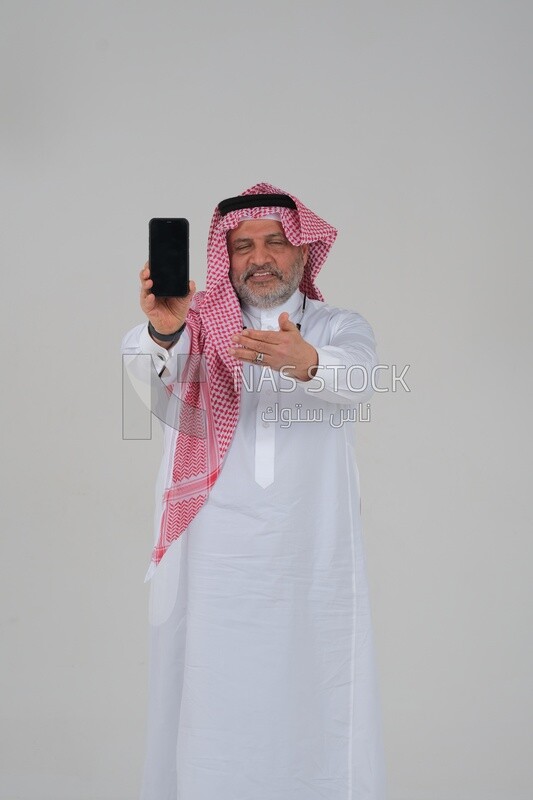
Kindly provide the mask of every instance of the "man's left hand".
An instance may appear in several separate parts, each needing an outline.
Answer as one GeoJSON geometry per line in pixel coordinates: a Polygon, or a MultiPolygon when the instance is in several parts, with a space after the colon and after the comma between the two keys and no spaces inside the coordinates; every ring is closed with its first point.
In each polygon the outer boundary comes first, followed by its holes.
{"type": "Polygon", "coordinates": [[[302,381],[308,381],[315,374],[318,363],[318,354],[314,347],[303,339],[296,325],[290,321],[288,312],[284,312],[278,317],[280,331],[269,331],[250,329],[246,329],[241,333],[232,335],[232,342],[239,347],[234,347],[229,350],[230,355],[241,360],[269,367],[277,371],[285,368],[288,375],[302,381]],[[263,353],[263,361],[257,361],[257,353],[263,353]]]}

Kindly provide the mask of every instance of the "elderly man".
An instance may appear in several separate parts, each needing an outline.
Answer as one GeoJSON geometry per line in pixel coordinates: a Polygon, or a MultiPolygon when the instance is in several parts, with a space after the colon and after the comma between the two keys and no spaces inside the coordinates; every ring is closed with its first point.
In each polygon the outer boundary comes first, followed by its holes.
{"type": "Polygon", "coordinates": [[[267,184],[259,184],[215,208],[209,235],[206,291],[196,293],[193,281],[187,298],[155,298],[148,263],[141,272],[141,306],[149,321],[125,335],[124,354],[151,354],[169,397],[180,398],[164,427],[164,455],[156,487],[155,542],[149,571],[151,632],[148,738],[142,800],[383,800],[384,771],[369,602],[361,530],[359,483],[354,450],[354,420],[371,393],[370,374],[377,361],[373,331],[360,314],[327,306],[314,283],[337,233],[293,196],[267,184]]]}

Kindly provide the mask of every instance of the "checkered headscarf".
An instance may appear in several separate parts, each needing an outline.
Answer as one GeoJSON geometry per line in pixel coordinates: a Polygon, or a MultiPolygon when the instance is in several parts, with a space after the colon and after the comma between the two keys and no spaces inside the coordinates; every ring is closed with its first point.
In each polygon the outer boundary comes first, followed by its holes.
{"type": "MultiPolygon", "coordinates": [[[[299,289],[312,299],[324,299],[314,282],[338,233],[335,229],[312,212],[295,197],[290,195],[296,204],[296,209],[281,207],[257,207],[232,211],[222,216],[217,207],[213,215],[208,238],[206,291],[195,294],[186,320],[191,340],[190,354],[181,379],[183,391],[172,473],[171,485],[164,493],[160,535],[152,554],[152,563],[147,575],[148,579],[172,542],[180,536],[201,509],[222,468],[224,457],[233,437],[239,416],[241,380],[241,363],[228,354],[232,334],[242,331],[242,314],[239,302],[229,278],[230,264],[226,239],[227,232],[237,227],[244,217],[260,218],[278,212],[286,237],[295,246],[309,244],[309,254],[299,289]]],[[[243,196],[257,194],[289,194],[266,183],[259,183],[243,192],[243,196]]]]}

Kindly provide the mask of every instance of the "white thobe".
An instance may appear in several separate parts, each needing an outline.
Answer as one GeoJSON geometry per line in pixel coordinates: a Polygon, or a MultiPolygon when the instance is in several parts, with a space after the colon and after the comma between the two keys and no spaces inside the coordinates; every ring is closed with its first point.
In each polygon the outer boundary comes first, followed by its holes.
{"type": "MultiPolygon", "coordinates": [[[[247,364],[238,424],[218,479],[196,518],[171,546],[152,577],[150,605],[151,637],[148,736],[142,800],[382,800],[385,789],[380,717],[368,591],[361,528],[359,481],[355,457],[355,413],[368,414],[371,370],[377,363],[373,330],[359,314],[308,300],[302,315],[302,295],[298,290],[284,305],[264,310],[243,306],[243,326],[277,331],[279,314],[287,310],[293,323],[301,322],[301,335],[316,348],[320,362],[315,379],[295,383],[264,367],[247,364]]],[[[150,353],[167,383],[174,380],[179,359],[190,348],[187,332],[169,352],[157,345],[142,324],[125,336],[123,353],[150,353]]],[[[163,489],[170,484],[176,430],[165,425],[164,452],[156,489],[155,538],[159,535],[163,489]]]]}

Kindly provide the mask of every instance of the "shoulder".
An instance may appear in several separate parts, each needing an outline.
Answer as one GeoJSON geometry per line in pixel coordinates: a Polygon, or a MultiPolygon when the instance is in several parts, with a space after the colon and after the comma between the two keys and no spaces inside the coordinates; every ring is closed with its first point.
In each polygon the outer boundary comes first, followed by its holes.
{"type": "Polygon", "coordinates": [[[366,319],[359,313],[353,310],[332,306],[325,302],[318,300],[308,300],[306,312],[309,314],[309,319],[318,324],[327,324],[333,332],[346,329],[356,329],[360,332],[367,330],[373,336],[372,328],[366,319]]]}

